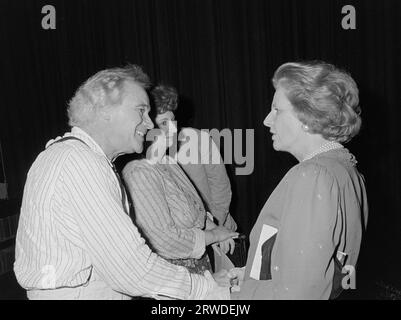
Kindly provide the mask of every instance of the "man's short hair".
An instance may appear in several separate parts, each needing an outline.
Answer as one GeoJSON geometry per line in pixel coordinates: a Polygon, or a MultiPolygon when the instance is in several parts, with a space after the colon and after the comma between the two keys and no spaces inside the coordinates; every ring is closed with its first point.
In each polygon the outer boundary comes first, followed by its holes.
{"type": "Polygon", "coordinates": [[[106,107],[113,107],[121,104],[123,98],[125,85],[126,81],[131,81],[146,89],[150,87],[150,79],[140,66],[130,64],[122,68],[113,68],[100,71],[91,77],[80,86],[69,103],[67,109],[70,126],[76,126],[81,127],[93,121],[99,111],[106,107]]]}

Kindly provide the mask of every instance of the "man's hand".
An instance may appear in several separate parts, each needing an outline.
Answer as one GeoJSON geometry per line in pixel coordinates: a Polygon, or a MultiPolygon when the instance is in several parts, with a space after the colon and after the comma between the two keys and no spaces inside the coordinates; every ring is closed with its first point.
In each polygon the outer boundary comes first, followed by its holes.
{"type": "Polygon", "coordinates": [[[227,270],[223,269],[218,272],[214,273],[213,276],[214,280],[216,281],[219,286],[224,287],[232,287],[230,275],[231,276],[236,276],[234,275],[229,273],[227,270]]]}
{"type": "Polygon", "coordinates": [[[230,287],[226,284],[228,283],[225,279],[226,274],[227,276],[227,271],[223,269],[223,272],[220,272],[216,273],[212,276],[209,271],[205,271],[204,275],[208,282],[212,284],[209,288],[205,298],[207,300],[230,300],[230,287]]]}

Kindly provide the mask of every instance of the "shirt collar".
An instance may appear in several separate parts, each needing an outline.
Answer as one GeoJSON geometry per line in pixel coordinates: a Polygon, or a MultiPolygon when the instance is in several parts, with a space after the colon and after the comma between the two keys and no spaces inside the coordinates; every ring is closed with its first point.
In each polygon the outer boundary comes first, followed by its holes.
{"type": "Polygon", "coordinates": [[[62,138],[66,137],[70,137],[72,136],[77,138],[81,140],[87,144],[89,148],[98,154],[105,157],[107,159],[111,166],[113,166],[112,162],[108,158],[101,147],[99,145],[89,134],[82,129],[78,127],[74,126],[73,128],[72,126],[71,132],[69,132],[65,133],[63,137],[58,136],[58,137],[47,142],[46,147],[46,148],[55,142],[62,138]]]}
{"type": "Polygon", "coordinates": [[[74,126],[71,130],[71,136],[74,136],[81,139],[83,141],[95,152],[105,157],[111,166],[114,167],[113,163],[112,162],[107,156],[103,150],[97,142],[86,132],[82,129],[74,126]]]}

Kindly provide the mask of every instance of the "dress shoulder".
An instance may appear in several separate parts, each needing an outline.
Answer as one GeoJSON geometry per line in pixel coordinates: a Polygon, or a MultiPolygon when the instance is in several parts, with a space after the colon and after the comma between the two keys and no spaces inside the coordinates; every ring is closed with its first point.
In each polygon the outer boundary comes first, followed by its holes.
{"type": "Polygon", "coordinates": [[[331,171],[329,166],[323,163],[312,161],[306,161],[300,163],[292,168],[288,173],[286,178],[288,183],[292,185],[298,185],[299,182],[305,181],[305,183],[309,183],[312,181],[326,182],[327,184],[331,185],[337,180],[335,174],[331,171]]]}
{"type": "Polygon", "coordinates": [[[134,160],[127,163],[123,169],[123,174],[134,171],[141,170],[155,171],[155,165],[150,163],[145,159],[140,159],[142,160],[134,160]]]}
{"type": "Polygon", "coordinates": [[[325,172],[326,175],[330,176],[337,181],[340,186],[348,185],[351,181],[359,180],[360,175],[356,167],[357,162],[354,156],[346,149],[344,148],[339,150],[334,150],[330,152],[324,153],[304,162],[300,163],[300,166],[306,168],[304,167],[319,169],[320,167],[320,172],[325,172]]]}

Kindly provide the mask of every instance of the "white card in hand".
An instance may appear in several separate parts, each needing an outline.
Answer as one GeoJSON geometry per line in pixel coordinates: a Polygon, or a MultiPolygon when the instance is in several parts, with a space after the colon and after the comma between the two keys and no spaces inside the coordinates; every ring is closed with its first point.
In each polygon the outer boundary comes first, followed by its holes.
{"type": "Polygon", "coordinates": [[[262,255],[261,248],[264,243],[275,234],[277,233],[278,229],[269,225],[264,224],[262,228],[255,254],[250,274],[250,277],[257,280],[260,280],[260,276],[262,260],[262,255]]]}

